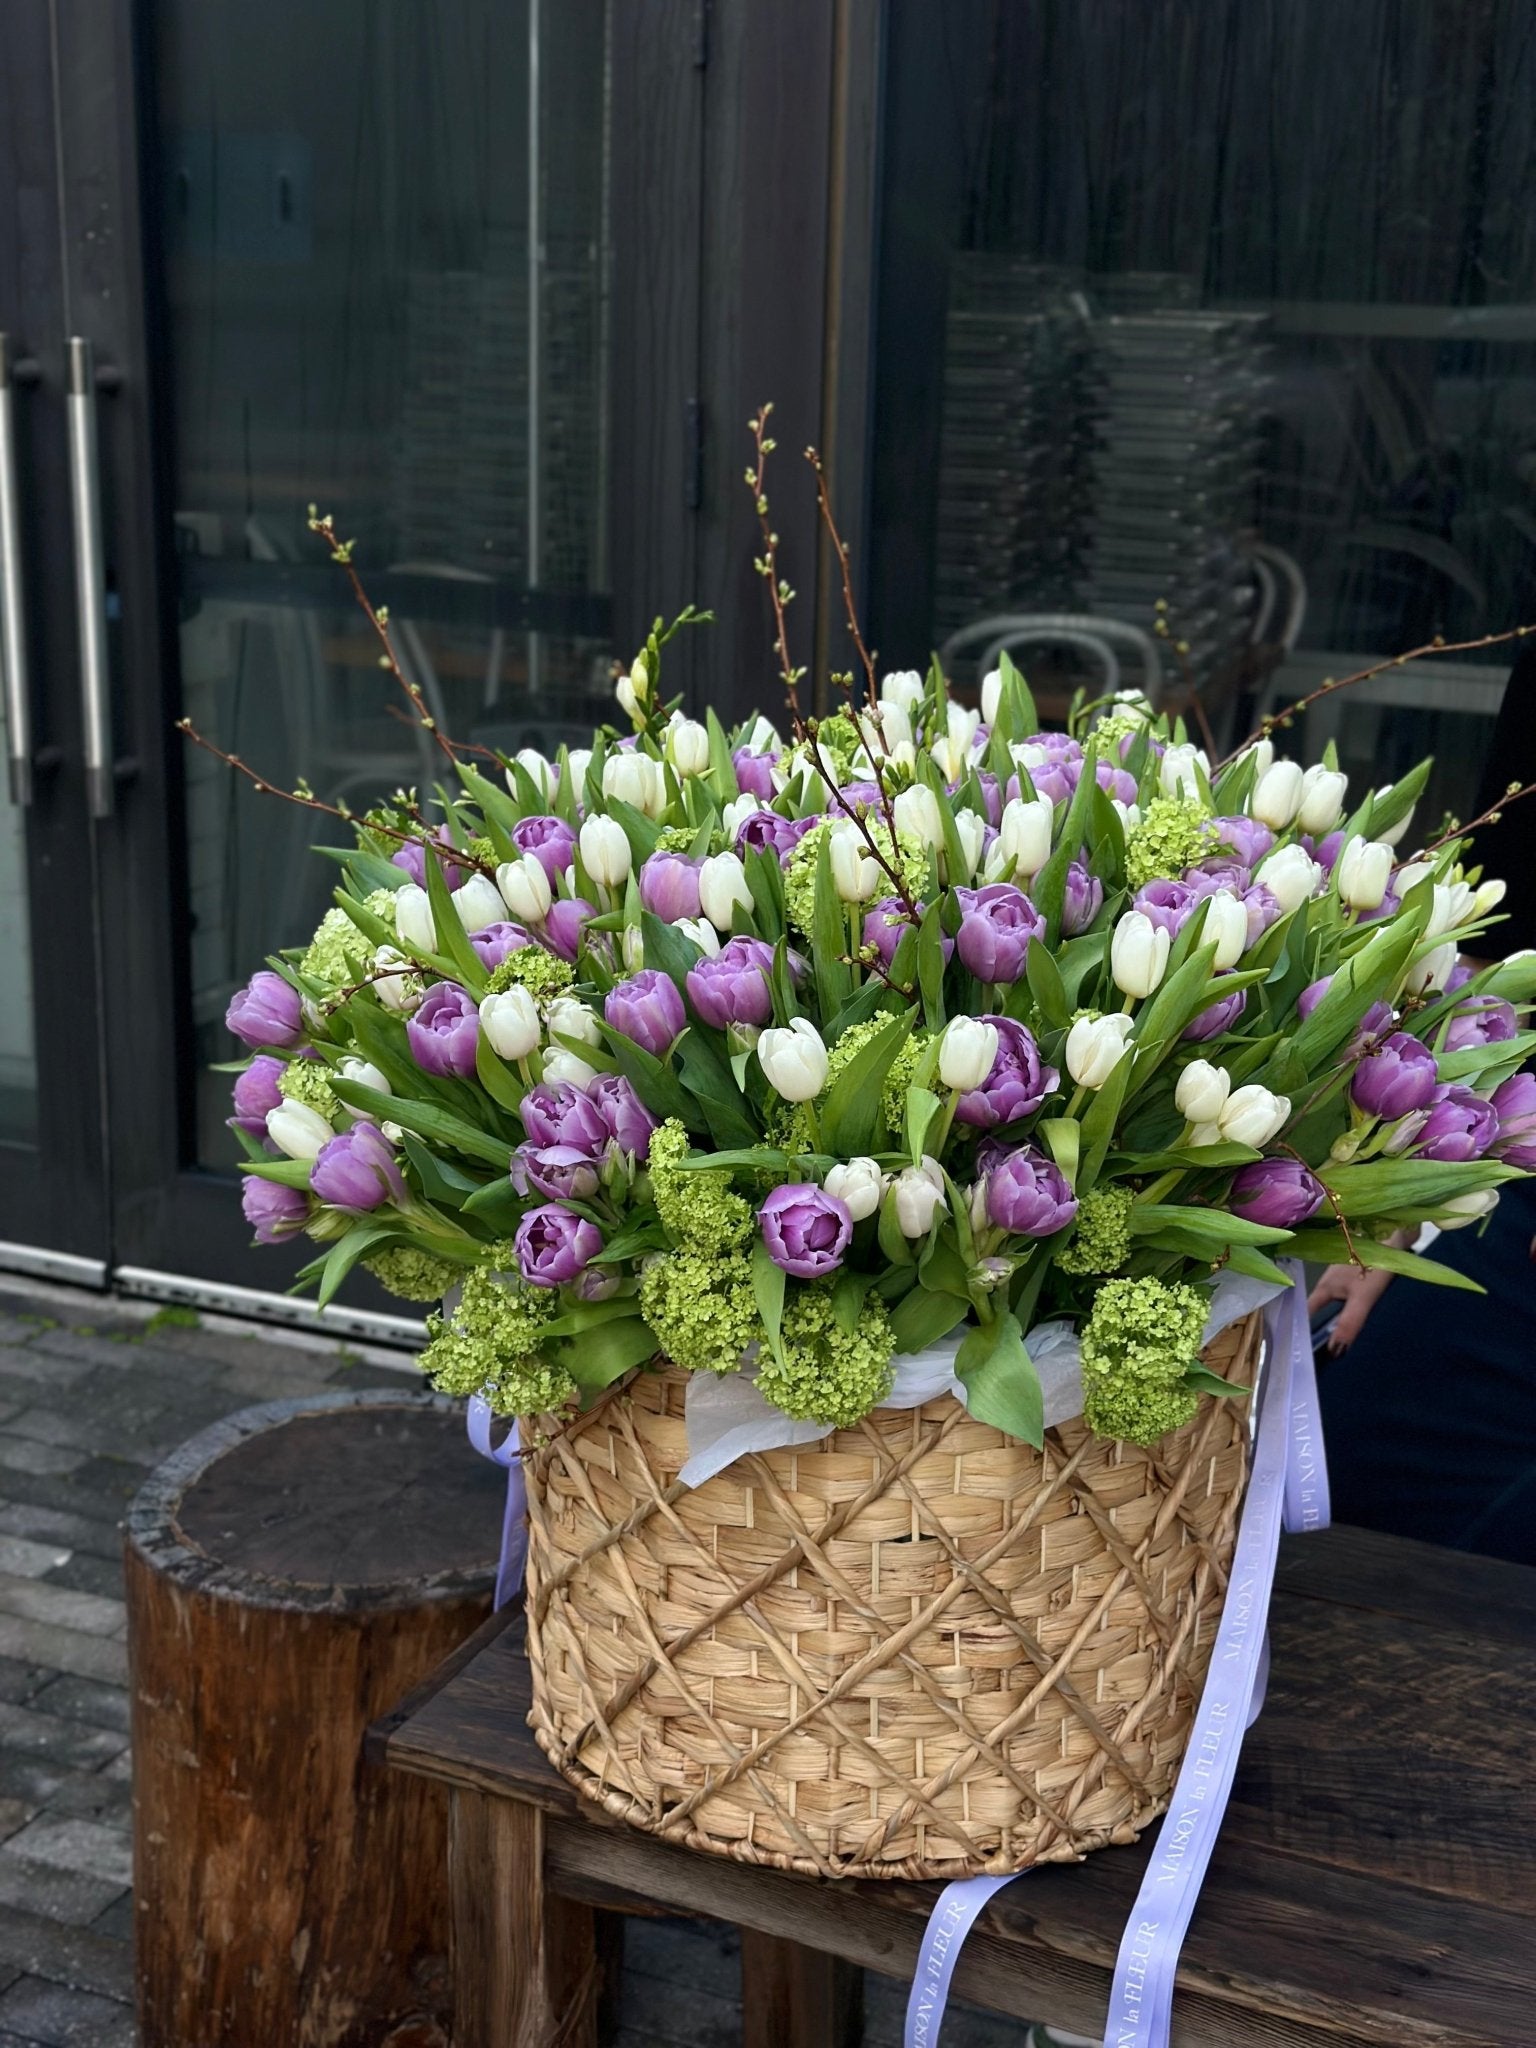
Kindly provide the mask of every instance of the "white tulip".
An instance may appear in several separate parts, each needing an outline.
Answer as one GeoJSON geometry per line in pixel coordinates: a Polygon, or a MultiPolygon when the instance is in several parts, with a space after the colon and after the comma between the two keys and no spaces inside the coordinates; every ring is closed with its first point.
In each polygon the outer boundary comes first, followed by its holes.
{"type": "Polygon", "coordinates": [[[549,999],[544,1008],[545,1025],[552,1039],[565,1038],[593,1045],[602,1044],[602,1035],[597,1018],[590,1007],[574,996],[561,995],[549,999]]]}
{"type": "Polygon", "coordinates": [[[602,815],[587,817],[580,828],[578,843],[582,866],[595,884],[607,888],[621,887],[629,876],[632,864],[630,843],[621,825],[615,820],[602,815]]]}
{"type": "Polygon", "coordinates": [[[1315,894],[1323,871],[1301,846],[1293,844],[1281,848],[1267,856],[1256,871],[1255,879],[1269,889],[1286,912],[1294,911],[1300,904],[1315,894]]]}
{"type": "Polygon", "coordinates": [[[931,756],[946,783],[954,782],[964,774],[969,763],[969,751],[965,743],[947,734],[936,739],[930,749],[931,756]]]}
{"type": "Polygon", "coordinates": [[[631,749],[616,749],[605,758],[603,774],[603,792],[606,797],[627,803],[651,819],[659,818],[666,807],[665,778],[661,762],[637,748],[631,749]]]}
{"type": "Polygon", "coordinates": [[[289,1158],[306,1162],[314,1160],[323,1146],[336,1135],[328,1119],[305,1103],[285,1099],[269,1112],[266,1119],[266,1135],[289,1158]]]}
{"type": "Polygon", "coordinates": [[[339,1062],[338,1071],[342,1077],[387,1096],[393,1092],[387,1077],[372,1063],[359,1057],[349,1056],[339,1062]]]}
{"type": "Polygon", "coordinates": [[[1499,878],[1491,878],[1478,885],[1473,898],[1473,915],[1478,918],[1486,917],[1502,902],[1507,892],[1507,882],[1499,878]]]}
{"type": "Polygon", "coordinates": [[[1133,1020],[1126,1014],[1112,1014],[1103,1016],[1078,1018],[1068,1030],[1063,1057],[1071,1079],[1079,1086],[1097,1090],[1106,1083],[1124,1055],[1133,1020]]]}
{"type": "Polygon", "coordinates": [[[1384,900],[1392,871],[1392,849],[1386,842],[1351,838],[1337,858],[1334,875],[1341,901],[1355,910],[1376,910],[1384,900]]]}
{"type": "Polygon", "coordinates": [[[874,1214],[882,1198],[885,1182],[880,1168],[874,1159],[861,1156],[847,1162],[839,1162],[829,1170],[824,1183],[826,1192],[843,1202],[854,1222],[862,1221],[874,1214]]]}
{"type": "Polygon", "coordinates": [[[1443,1230],[1452,1230],[1466,1227],[1490,1214],[1498,1204],[1500,1196],[1497,1188],[1473,1191],[1449,1198],[1435,1212],[1435,1219],[1443,1230]]]}
{"type": "Polygon", "coordinates": [[[1000,707],[1002,680],[1000,670],[994,669],[987,672],[982,681],[980,695],[982,718],[989,728],[995,724],[1000,707]]]}
{"type": "Polygon", "coordinates": [[[714,927],[705,917],[677,919],[673,928],[681,932],[697,946],[702,954],[712,957],[721,951],[721,939],[714,927]]]}
{"type": "Polygon", "coordinates": [[[1319,765],[1307,769],[1303,778],[1303,794],[1296,819],[1302,831],[1315,836],[1324,835],[1333,829],[1342,814],[1349,779],[1344,773],[1319,765]]]}
{"type": "Polygon", "coordinates": [[[1465,881],[1434,884],[1431,912],[1422,937],[1429,939],[1438,938],[1469,921],[1474,913],[1475,893],[1465,881]]]}
{"type": "Polygon", "coordinates": [[[1249,809],[1252,816],[1278,832],[1287,828],[1297,816],[1302,800],[1304,778],[1302,768],[1294,761],[1283,760],[1275,762],[1260,776],[1252,793],[1249,809]]]}
{"type": "Polygon", "coordinates": [[[418,978],[413,974],[411,961],[398,949],[386,945],[378,948],[374,961],[374,977],[371,984],[382,1005],[394,1013],[412,1011],[419,1005],[424,993],[418,978]]]}
{"type": "Polygon", "coordinates": [[[528,990],[520,985],[514,985],[503,992],[490,994],[481,999],[478,1007],[481,1029],[492,1050],[503,1059],[514,1061],[525,1059],[540,1044],[542,1033],[537,1007],[528,990]]]}
{"type": "Polygon", "coordinates": [[[986,832],[986,820],[973,810],[963,808],[956,811],[954,818],[955,831],[960,843],[964,875],[950,875],[949,880],[953,883],[971,880],[980,859],[986,832]]]}
{"type": "Polygon", "coordinates": [[[1248,922],[1246,908],[1236,895],[1227,890],[1220,890],[1209,896],[1201,935],[1202,944],[1215,942],[1214,968],[1219,971],[1234,968],[1248,947],[1248,922]]]}
{"type": "Polygon", "coordinates": [[[552,1087],[566,1082],[579,1089],[584,1089],[597,1078],[597,1072],[588,1062],[574,1053],[558,1047],[545,1054],[542,1064],[544,1084],[552,1087]]]}
{"type": "MultiPolygon", "coordinates": [[[[1384,828],[1378,826],[1374,828],[1376,837],[1392,846],[1398,845],[1407,833],[1412,823],[1413,806],[1395,825],[1384,828]]],[[[1378,802],[1392,796],[1394,785],[1387,785],[1375,791],[1374,795],[1378,802]]]]}
{"type": "Polygon", "coordinates": [[[644,946],[642,929],[637,925],[627,925],[621,936],[621,954],[626,971],[634,973],[644,966],[644,946]]]}
{"type": "Polygon", "coordinates": [[[916,671],[889,672],[880,682],[880,696],[883,702],[896,704],[910,714],[916,710],[923,700],[925,688],[922,676],[916,671]]]}
{"type": "Polygon", "coordinates": [[[699,874],[699,894],[703,914],[718,931],[730,933],[736,909],[750,912],[753,907],[753,898],[746,879],[743,862],[735,852],[725,851],[704,859],[699,874]]]}
{"type": "Polygon", "coordinates": [[[1184,1068],[1176,1085],[1174,1098],[1176,1107],[1189,1123],[1196,1125],[1215,1124],[1222,1113],[1231,1093],[1231,1078],[1225,1070],[1202,1058],[1197,1058],[1184,1068]]]}
{"type": "Polygon", "coordinates": [[[1425,860],[1403,863],[1397,870],[1393,880],[1394,889],[1400,898],[1404,897],[1421,881],[1435,873],[1435,863],[1425,860]]]}
{"type": "Polygon", "coordinates": [[[548,801],[556,782],[556,771],[553,764],[538,750],[533,748],[525,748],[518,751],[514,757],[516,762],[527,774],[544,801],[548,801]]]}
{"type": "Polygon", "coordinates": [[[938,1074],[944,1088],[967,1093],[980,1087],[992,1071],[998,1048],[998,1032],[994,1025],[982,1019],[959,1015],[950,1021],[939,1044],[938,1074]]]}
{"type": "Polygon", "coordinates": [[[926,1236],[944,1199],[944,1183],[942,1170],[936,1160],[925,1154],[920,1167],[907,1167],[896,1175],[891,1184],[891,1197],[898,1226],[905,1238],[914,1239],[926,1236]]]}
{"type": "Polygon", "coordinates": [[[1158,926],[1143,912],[1133,910],[1122,914],[1114,929],[1111,940],[1111,974],[1116,986],[1125,994],[1138,998],[1147,997],[1159,986],[1166,970],[1171,941],[1168,931],[1158,926]]]}
{"type": "Polygon", "coordinates": [[[1425,956],[1410,965],[1406,978],[1406,985],[1412,993],[1419,994],[1442,990],[1455,965],[1458,951],[1455,941],[1444,941],[1425,956]]]}
{"type": "Polygon", "coordinates": [[[593,750],[589,748],[574,748],[567,752],[567,765],[572,784],[580,800],[586,777],[591,763],[593,750]]]}
{"type": "Polygon", "coordinates": [[[473,933],[505,919],[505,907],[499,890],[492,880],[481,872],[470,874],[453,897],[454,908],[466,932],[473,933]]]}
{"type": "Polygon", "coordinates": [[[742,824],[750,817],[761,811],[766,811],[768,807],[759,797],[749,792],[736,797],[723,808],[722,823],[726,835],[734,842],[742,824]]]}
{"type": "Polygon", "coordinates": [[[797,1103],[812,1101],[826,1084],[829,1064],[827,1049],[815,1025],[805,1018],[797,1016],[788,1027],[762,1030],[756,1049],[764,1075],[778,1094],[786,1100],[797,1103]]]}
{"type": "Polygon", "coordinates": [[[879,731],[885,749],[890,750],[912,746],[915,738],[911,715],[907,708],[898,703],[888,703],[880,705],[879,716],[879,731]]]}
{"type": "Polygon", "coordinates": [[[615,696],[620,707],[631,720],[638,725],[642,715],[642,702],[629,675],[620,675],[615,684],[615,696]]]}
{"type": "Polygon", "coordinates": [[[1139,803],[1133,802],[1128,804],[1112,797],[1112,803],[1120,819],[1124,831],[1127,835],[1136,829],[1142,821],[1142,813],[1139,803]]]}
{"type": "Polygon", "coordinates": [[[923,784],[914,784],[894,798],[893,809],[897,830],[909,832],[926,845],[937,846],[942,842],[942,823],[938,802],[932,790],[923,784]]]}
{"type": "Polygon", "coordinates": [[[1208,785],[1210,766],[1209,758],[1204,750],[1190,743],[1174,743],[1166,748],[1159,765],[1159,783],[1164,794],[1173,797],[1201,801],[1200,775],[1204,776],[1208,785]]]}
{"type": "Polygon", "coordinates": [[[981,721],[981,713],[950,699],[947,708],[947,735],[952,742],[956,742],[969,754],[981,721]]]}
{"type": "Polygon", "coordinates": [[[549,880],[541,863],[531,855],[525,855],[518,860],[501,864],[496,870],[496,884],[512,918],[524,923],[540,924],[547,916],[553,902],[553,894],[549,880]]]}
{"type": "Polygon", "coordinates": [[[1289,1098],[1274,1093],[1259,1084],[1248,1084],[1231,1091],[1216,1120],[1222,1139],[1258,1148],[1269,1142],[1283,1126],[1290,1114],[1291,1106],[1289,1098]]]}
{"type": "Polygon", "coordinates": [[[402,945],[419,951],[436,952],[437,936],[432,908],[426,889],[408,882],[395,892],[395,928],[402,945]]]}
{"type": "Polygon", "coordinates": [[[1275,760],[1275,752],[1273,740],[1266,738],[1243,750],[1237,758],[1239,762],[1251,757],[1255,760],[1255,783],[1262,779],[1275,760]]]}
{"type": "Polygon", "coordinates": [[[666,741],[667,754],[678,776],[685,779],[696,777],[706,772],[710,764],[710,747],[708,729],[700,722],[686,718],[677,721],[669,729],[666,741]]]}
{"type": "Polygon", "coordinates": [[[1030,880],[1045,864],[1051,854],[1054,808],[1048,797],[1026,800],[1021,797],[1009,801],[1003,808],[998,841],[1013,873],[1030,880]]]}
{"type": "Polygon", "coordinates": [[[868,850],[862,835],[849,821],[833,829],[829,843],[831,878],[839,899],[846,904],[860,904],[868,901],[881,891],[882,870],[868,850]]]}
{"type": "Polygon", "coordinates": [[[778,752],[782,747],[782,739],[776,727],[764,716],[758,713],[750,730],[742,744],[754,752],[778,752]]]}

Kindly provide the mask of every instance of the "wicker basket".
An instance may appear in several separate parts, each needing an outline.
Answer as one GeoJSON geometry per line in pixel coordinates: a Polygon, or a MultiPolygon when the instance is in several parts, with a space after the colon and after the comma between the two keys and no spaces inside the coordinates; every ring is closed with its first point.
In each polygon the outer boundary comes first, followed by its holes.
{"type": "MultiPolygon", "coordinates": [[[[755,1863],[821,1875],[950,1878],[1076,1858],[1108,1842],[1127,1842],[1164,1808],[1192,1720],[1223,1592],[1247,1461],[1247,1400],[1205,1398],[1194,1421],[1150,1451],[1094,1438],[1080,1420],[1050,1430],[1042,1454],[974,1419],[948,1395],[909,1411],[882,1411],[811,1446],[750,1455],[694,1490],[682,1486],[684,1374],[647,1373],[542,1443],[529,1460],[528,1638],[536,1738],[566,1779],[613,1814],[676,1842],[755,1863]]],[[[1260,1339],[1256,1316],[1224,1332],[1205,1354],[1215,1371],[1251,1383],[1260,1339]]]]}

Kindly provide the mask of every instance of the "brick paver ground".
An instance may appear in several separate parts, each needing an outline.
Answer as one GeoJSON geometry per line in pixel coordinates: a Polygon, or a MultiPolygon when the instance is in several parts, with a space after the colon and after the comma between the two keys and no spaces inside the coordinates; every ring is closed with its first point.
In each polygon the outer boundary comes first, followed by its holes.
{"type": "MultiPolygon", "coordinates": [[[[119,1524],[127,1504],[155,1463],[191,1435],[249,1404],[330,1389],[401,1384],[402,1370],[386,1358],[224,1322],[186,1326],[132,1305],[0,1281],[0,2048],[134,2048],[129,1746],[119,1524]]],[[[741,2038],[734,1936],[720,1927],[685,1921],[628,1923],[618,2048],[731,2048],[741,2038]]],[[[875,2048],[900,2042],[904,1988],[872,1975],[866,1983],[866,2040],[875,2048]]],[[[1021,2048],[1022,2028],[957,2008],[944,2037],[949,2048],[1021,2048]]]]}

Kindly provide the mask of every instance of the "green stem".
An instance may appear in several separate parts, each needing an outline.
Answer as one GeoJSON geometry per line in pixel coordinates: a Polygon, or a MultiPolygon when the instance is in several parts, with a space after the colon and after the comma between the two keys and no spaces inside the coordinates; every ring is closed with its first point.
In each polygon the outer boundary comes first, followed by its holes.
{"type": "Polygon", "coordinates": [[[1167,1171],[1142,1190],[1137,1193],[1134,1199],[1137,1203],[1157,1203],[1183,1176],[1184,1169],[1173,1169],[1167,1171]]]}

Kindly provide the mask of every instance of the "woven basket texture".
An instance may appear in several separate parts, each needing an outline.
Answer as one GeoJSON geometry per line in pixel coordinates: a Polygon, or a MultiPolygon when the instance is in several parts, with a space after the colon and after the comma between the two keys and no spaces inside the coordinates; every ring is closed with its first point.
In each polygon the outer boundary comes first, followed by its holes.
{"type": "MultiPolygon", "coordinates": [[[[739,1860],[820,1875],[946,1878],[1011,1871],[1129,1840],[1164,1808],[1188,1735],[1223,1597],[1247,1461],[1248,1399],[1204,1397],[1196,1418],[1150,1450],[1095,1438],[1080,1420],[1049,1430],[1041,1453],[975,1419],[948,1395],[908,1411],[879,1411],[811,1446],[748,1455],[695,1490],[676,1481],[686,1455],[683,1373],[647,1372],[572,1424],[548,1417],[528,1426],[530,1527],[527,1600],[535,1736],[564,1777],[612,1813],[662,1837],[739,1860]]],[[[1258,1359],[1260,1321],[1253,1316],[1217,1337],[1205,1361],[1225,1377],[1251,1385],[1258,1359]]]]}

